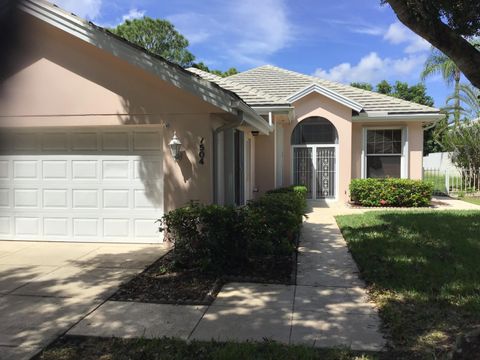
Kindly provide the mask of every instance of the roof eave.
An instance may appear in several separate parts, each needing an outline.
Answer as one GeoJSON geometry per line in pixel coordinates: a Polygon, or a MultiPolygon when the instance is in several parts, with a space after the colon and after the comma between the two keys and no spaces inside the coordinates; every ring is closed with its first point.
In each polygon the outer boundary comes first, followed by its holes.
{"type": "Polygon", "coordinates": [[[235,107],[244,114],[244,119],[247,124],[256,130],[266,135],[273,131],[273,128],[254,110],[252,108],[242,101],[235,102],[235,107]]]}
{"type": "Polygon", "coordinates": [[[393,121],[406,121],[419,122],[417,121],[426,122],[435,122],[440,120],[444,118],[445,114],[438,112],[420,112],[400,113],[384,112],[380,112],[370,113],[364,112],[359,115],[351,117],[353,122],[370,122],[393,121]]]}

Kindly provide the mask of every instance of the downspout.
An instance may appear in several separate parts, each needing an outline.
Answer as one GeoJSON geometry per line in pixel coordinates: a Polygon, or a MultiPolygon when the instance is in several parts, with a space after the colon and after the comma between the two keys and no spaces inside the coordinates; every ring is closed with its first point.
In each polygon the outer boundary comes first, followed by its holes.
{"type": "Polygon", "coordinates": [[[214,157],[213,171],[214,173],[213,179],[214,191],[214,203],[217,204],[218,202],[218,196],[217,192],[218,188],[218,167],[217,163],[218,163],[217,135],[221,132],[228,129],[235,128],[242,125],[245,121],[243,119],[243,112],[239,113],[240,118],[232,122],[223,125],[217,128],[213,132],[213,148],[215,152],[214,157]]]}

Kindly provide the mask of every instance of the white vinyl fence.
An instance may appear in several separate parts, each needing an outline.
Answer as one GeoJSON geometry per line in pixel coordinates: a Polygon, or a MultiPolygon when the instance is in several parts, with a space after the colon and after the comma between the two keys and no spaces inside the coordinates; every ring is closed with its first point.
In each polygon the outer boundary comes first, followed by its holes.
{"type": "Polygon", "coordinates": [[[434,195],[469,196],[476,196],[480,195],[480,169],[461,169],[457,171],[453,171],[435,168],[423,168],[423,180],[432,182],[434,185],[434,195]]]}

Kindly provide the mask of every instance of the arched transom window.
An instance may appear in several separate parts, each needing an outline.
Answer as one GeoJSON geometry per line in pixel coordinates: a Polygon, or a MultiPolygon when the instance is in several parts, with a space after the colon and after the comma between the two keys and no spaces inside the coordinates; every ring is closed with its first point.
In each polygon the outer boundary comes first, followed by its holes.
{"type": "Polygon", "coordinates": [[[300,122],[295,128],[292,134],[291,141],[291,145],[320,144],[338,144],[338,134],[333,124],[327,119],[320,117],[310,117],[300,122]]]}

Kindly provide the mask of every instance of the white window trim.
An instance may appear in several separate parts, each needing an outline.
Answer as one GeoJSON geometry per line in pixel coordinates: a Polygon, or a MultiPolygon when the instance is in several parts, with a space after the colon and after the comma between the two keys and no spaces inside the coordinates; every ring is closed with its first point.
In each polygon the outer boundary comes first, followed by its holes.
{"type": "Polygon", "coordinates": [[[366,146],[367,142],[367,130],[402,130],[402,143],[401,166],[401,170],[400,174],[401,178],[409,178],[409,158],[408,131],[408,127],[404,126],[384,126],[380,127],[362,127],[362,140],[361,163],[361,178],[367,178],[367,170],[366,166],[367,160],[366,146]]]}

